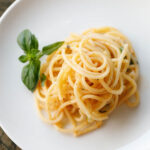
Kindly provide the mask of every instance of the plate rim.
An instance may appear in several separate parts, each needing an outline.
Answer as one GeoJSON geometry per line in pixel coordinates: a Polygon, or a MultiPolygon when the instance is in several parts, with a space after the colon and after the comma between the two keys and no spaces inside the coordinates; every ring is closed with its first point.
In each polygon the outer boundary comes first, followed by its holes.
{"type": "MultiPolygon", "coordinates": [[[[7,17],[12,10],[16,8],[15,7],[23,1],[25,0],[15,0],[4,12],[0,18],[0,27],[3,22],[7,17]]],[[[9,129],[6,129],[3,125],[2,121],[0,119],[0,126],[7,135],[15,144],[21,148],[22,148],[22,144],[19,144],[15,138],[14,139],[12,134],[11,136],[11,133],[7,130],[9,129]]],[[[146,134],[148,133],[148,131],[136,139],[131,142],[129,142],[129,143],[118,148],[117,149],[117,150],[121,150],[121,149],[126,147],[127,146],[133,144],[131,143],[136,143],[136,141],[137,141],[141,138],[146,134]]],[[[150,138],[150,135],[149,136],[150,138]]]]}
{"type": "MultiPolygon", "coordinates": [[[[1,25],[11,11],[22,1],[24,0],[15,0],[4,12],[0,18],[0,27],[1,25]]],[[[20,144],[18,144],[18,143],[15,139],[14,137],[13,139],[13,137],[9,132],[3,125],[2,121],[0,119],[0,126],[2,129],[10,139],[12,142],[13,140],[13,144],[14,142],[18,147],[22,148],[20,146],[20,144]]]]}

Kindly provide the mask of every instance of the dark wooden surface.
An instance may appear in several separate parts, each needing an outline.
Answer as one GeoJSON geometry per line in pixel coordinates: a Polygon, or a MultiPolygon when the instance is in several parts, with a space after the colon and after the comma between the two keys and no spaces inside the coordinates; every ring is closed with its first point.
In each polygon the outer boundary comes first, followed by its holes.
{"type": "Polygon", "coordinates": [[[0,0],[0,17],[6,9],[16,0],[0,0]]]}
{"type": "MultiPolygon", "coordinates": [[[[11,141],[11,140],[4,132],[0,126],[0,150],[20,150],[20,149],[17,145],[12,142],[14,141],[11,141]]],[[[0,0],[0,17],[3,13],[3,12],[16,0],[0,0]]]]}

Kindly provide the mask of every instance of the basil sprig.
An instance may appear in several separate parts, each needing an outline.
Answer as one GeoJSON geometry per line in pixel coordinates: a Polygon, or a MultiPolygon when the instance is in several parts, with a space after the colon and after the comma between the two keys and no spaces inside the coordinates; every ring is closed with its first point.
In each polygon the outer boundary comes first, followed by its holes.
{"type": "Polygon", "coordinates": [[[43,86],[46,79],[46,77],[43,73],[40,78],[40,66],[41,64],[40,58],[45,55],[49,55],[55,51],[60,47],[62,46],[64,42],[62,41],[57,42],[43,47],[41,51],[39,49],[39,44],[37,39],[35,35],[31,33],[28,29],[26,29],[19,34],[17,38],[17,42],[20,47],[24,52],[25,53],[18,58],[20,62],[24,63],[28,62],[28,64],[24,66],[22,70],[21,77],[22,81],[27,88],[31,91],[33,92],[35,89],[39,80],[40,79],[41,79],[41,83],[43,86]]]}

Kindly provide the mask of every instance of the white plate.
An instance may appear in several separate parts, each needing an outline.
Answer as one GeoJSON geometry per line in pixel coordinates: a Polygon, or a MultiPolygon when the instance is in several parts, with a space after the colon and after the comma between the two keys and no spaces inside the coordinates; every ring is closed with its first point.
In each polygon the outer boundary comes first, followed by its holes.
{"type": "Polygon", "coordinates": [[[0,121],[3,128],[10,137],[15,142],[22,148],[26,150],[61,150],[97,150],[101,149],[105,150],[116,149],[126,145],[134,141],[146,133],[147,133],[150,128],[150,49],[150,1],[148,0],[98,0],[21,0],[12,5],[3,16],[0,23],[0,121]],[[23,66],[18,60],[18,58],[22,53],[16,42],[16,38],[19,32],[26,28],[30,29],[38,37],[41,46],[63,39],[68,36],[70,32],[79,32],[91,27],[100,27],[104,25],[113,26],[121,30],[132,42],[139,60],[141,76],[141,87],[140,85],[141,105],[137,108],[133,109],[123,106],[117,109],[104,124],[103,127],[87,135],[77,138],[57,132],[53,127],[42,122],[38,116],[32,94],[24,86],[21,81],[20,76],[21,70],[23,66]]]}

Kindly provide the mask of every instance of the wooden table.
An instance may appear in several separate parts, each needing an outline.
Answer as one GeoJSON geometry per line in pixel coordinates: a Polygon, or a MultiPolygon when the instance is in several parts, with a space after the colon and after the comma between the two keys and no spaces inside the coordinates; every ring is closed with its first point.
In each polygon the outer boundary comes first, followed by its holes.
{"type": "MultiPolygon", "coordinates": [[[[0,150],[19,150],[21,149],[12,142],[14,141],[10,141],[12,140],[8,138],[8,137],[1,128],[0,126],[0,150]]],[[[0,0],[0,17],[3,13],[3,12],[16,0],[0,0]]]]}

